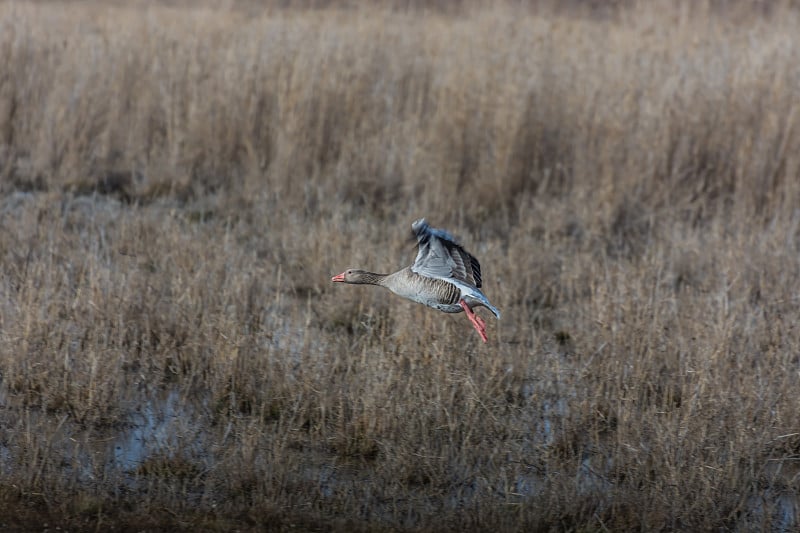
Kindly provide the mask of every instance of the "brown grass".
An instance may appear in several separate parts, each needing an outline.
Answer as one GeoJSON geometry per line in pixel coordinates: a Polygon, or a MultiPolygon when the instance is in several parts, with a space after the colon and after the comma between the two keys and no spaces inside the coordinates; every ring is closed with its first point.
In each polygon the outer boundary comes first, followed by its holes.
{"type": "Polygon", "coordinates": [[[0,4],[0,466],[0,528],[141,529],[506,530],[793,530],[800,524],[800,112],[800,16],[793,5],[739,2],[730,17],[715,3],[624,3],[599,15],[578,1],[576,15],[548,4],[490,9],[456,3],[440,10],[412,8],[263,7],[245,3],[193,6],[9,2],[0,4]],[[487,318],[490,343],[484,346],[463,315],[445,315],[368,288],[332,286],[330,276],[350,266],[389,272],[413,259],[409,222],[422,215],[454,233],[482,260],[486,293],[504,314],[501,322],[487,318]]]}

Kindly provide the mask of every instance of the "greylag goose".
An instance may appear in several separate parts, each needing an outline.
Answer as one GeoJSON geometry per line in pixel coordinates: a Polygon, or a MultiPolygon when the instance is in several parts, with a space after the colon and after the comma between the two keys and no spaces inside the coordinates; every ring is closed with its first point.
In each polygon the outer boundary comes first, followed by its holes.
{"type": "Polygon", "coordinates": [[[388,289],[397,295],[447,313],[458,313],[464,311],[484,342],[488,341],[485,329],[485,321],[472,311],[474,307],[485,306],[499,319],[500,313],[480,290],[482,283],[480,265],[477,259],[469,253],[446,231],[432,228],[423,217],[412,224],[412,229],[418,241],[418,251],[414,264],[391,274],[380,274],[358,269],[349,269],[342,273],[332,277],[332,282],[378,285],[388,289]]]}

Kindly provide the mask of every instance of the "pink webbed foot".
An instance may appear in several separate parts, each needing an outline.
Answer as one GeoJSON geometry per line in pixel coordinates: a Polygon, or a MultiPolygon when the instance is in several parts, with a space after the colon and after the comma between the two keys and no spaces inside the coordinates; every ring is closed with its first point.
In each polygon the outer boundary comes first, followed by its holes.
{"type": "Polygon", "coordinates": [[[477,332],[478,332],[482,339],[484,343],[488,343],[488,338],[486,334],[484,326],[476,321],[473,320],[473,324],[477,332]]]}
{"type": "Polygon", "coordinates": [[[484,343],[488,342],[488,338],[485,331],[485,322],[477,315],[471,310],[464,300],[460,300],[459,304],[464,310],[474,327],[481,337],[484,343]]]}

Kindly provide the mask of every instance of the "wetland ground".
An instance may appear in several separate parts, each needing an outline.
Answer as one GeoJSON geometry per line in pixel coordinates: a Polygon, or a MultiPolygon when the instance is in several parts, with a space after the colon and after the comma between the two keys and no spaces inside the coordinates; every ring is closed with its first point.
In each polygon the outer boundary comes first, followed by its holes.
{"type": "Polygon", "coordinates": [[[800,525],[800,13],[793,2],[456,2],[376,2],[367,7],[333,2],[11,2],[0,3],[0,530],[202,530],[793,531],[800,525]],[[482,262],[485,292],[504,314],[499,322],[485,314],[490,342],[483,345],[463,315],[445,315],[371,288],[333,286],[329,277],[351,266],[390,272],[414,259],[409,224],[421,215],[458,236],[482,262]]]}

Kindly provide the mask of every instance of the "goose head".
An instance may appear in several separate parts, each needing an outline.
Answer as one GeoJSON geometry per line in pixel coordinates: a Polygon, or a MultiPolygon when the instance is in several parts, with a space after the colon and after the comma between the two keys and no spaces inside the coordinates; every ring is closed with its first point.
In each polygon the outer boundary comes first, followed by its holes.
{"type": "Polygon", "coordinates": [[[331,282],[340,282],[352,284],[376,284],[380,276],[368,271],[357,269],[349,269],[331,278],[331,282]]]}

